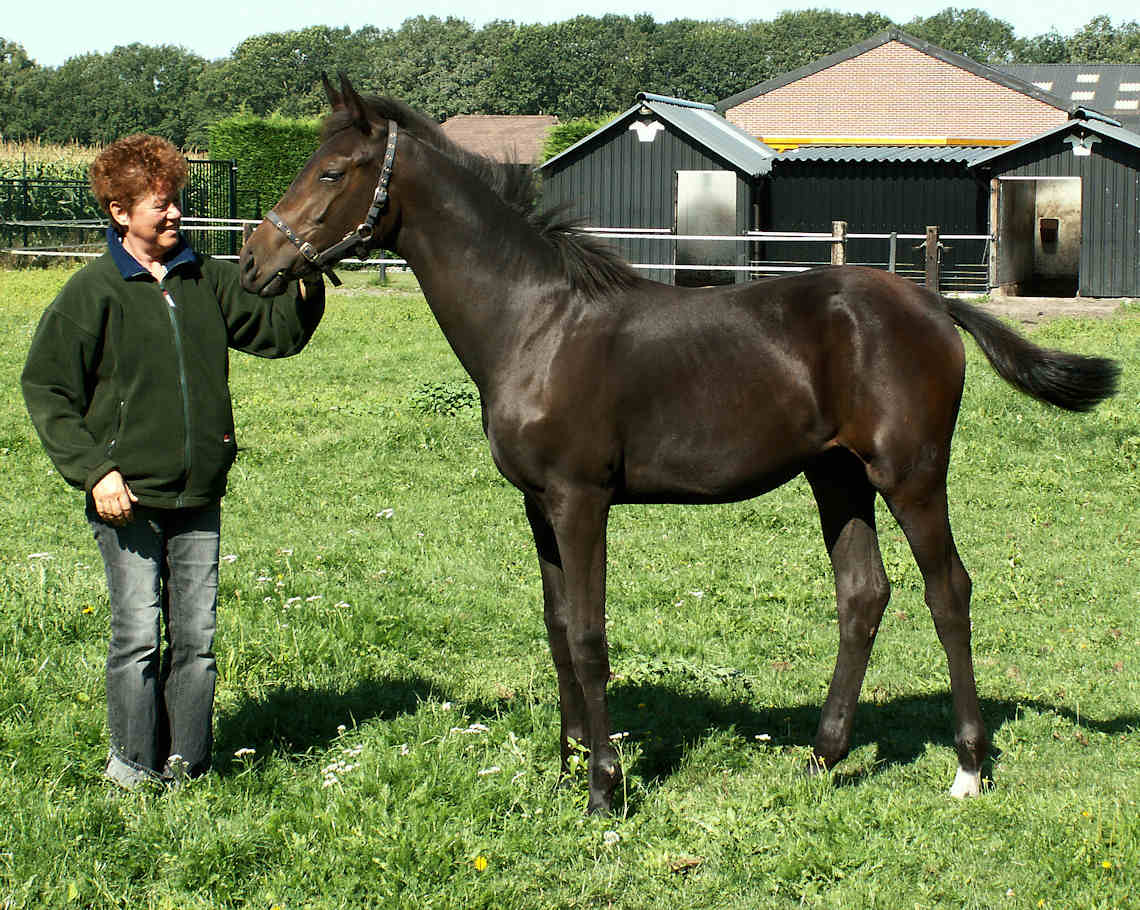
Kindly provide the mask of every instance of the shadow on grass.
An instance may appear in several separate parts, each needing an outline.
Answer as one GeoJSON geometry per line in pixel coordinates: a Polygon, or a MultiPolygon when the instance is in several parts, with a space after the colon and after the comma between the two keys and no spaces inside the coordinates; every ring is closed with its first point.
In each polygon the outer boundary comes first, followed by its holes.
{"type": "MultiPolygon", "coordinates": [[[[648,780],[663,780],[677,771],[689,749],[712,731],[734,729],[743,740],[751,743],[756,735],[767,734],[775,748],[810,747],[814,741],[822,703],[757,708],[745,701],[725,701],[690,692],[679,691],[663,683],[611,685],[610,704],[614,729],[627,731],[638,740],[642,751],[638,771],[648,780]]],[[[842,762],[836,769],[835,782],[842,785],[856,784],[891,767],[915,762],[930,744],[953,747],[954,720],[950,693],[904,696],[881,703],[859,703],[851,748],[875,744],[878,758],[868,770],[845,775],[842,762]]],[[[981,711],[992,739],[994,732],[1026,711],[1056,715],[1086,730],[1112,735],[1140,728],[1140,715],[1131,713],[1102,721],[1044,701],[981,699],[981,711]]],[[[994,748],[991,759],[999,755],[994,748]]]]}
{"type": "Polygon", "coordinates": [[[447,696],[432,684],[418,677],[405,679],[362,680],[346,691],[314,689],[293,686],[274,689],[262,697],[246,699],[236,710],[219,715],[216,732],[216,770],[224,777],[233,767],[242,767],[233,757],[238,748],[254,748],[260,756],[276,751],[291,754],[300,754],[327,749],[338,735],[337,725],[354,726],[372,720],[386,720],[415,712],[421,702],[433,698],[446,701],[447,696]]]}

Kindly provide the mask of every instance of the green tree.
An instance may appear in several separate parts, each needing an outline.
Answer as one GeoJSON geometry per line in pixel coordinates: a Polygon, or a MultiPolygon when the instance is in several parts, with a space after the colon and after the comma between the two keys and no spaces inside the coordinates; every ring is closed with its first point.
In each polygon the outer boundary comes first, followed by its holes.
{"type": "Polygon", "coordinates": [[[1070,62],[1070,54],[1068,40],[1053,28],[1050,32],[1025,39],[1017,39],[1013,51],[1013,60],[1019,63],[1032,64],[1058,64],[1070,62]]]}
{"type": "Polygon", "coordinates": [[[417,16],[405,20],[397,31],[377,32],[361,42],[360,55],[366,70],[364,82],[373,92],[395,96],[440,120],[457,114],[498,112],[483,109],[486,101],[485,84],[495,66],[488,47],[500,31],[514,26],[494,22],[481,31],[462,19],[417,16]]]}
{"type": "Polygon", "coordinates": [[[19,139],[34,135],[33,126],[34,117],[28,90],[32,83],[33,74],[40,68],[28,57],[23,45],[0,37],[0,134],[5,138],[19,139]]]}
{"type": "Polygon", "coordinates": [[[38,135],[45,140],[106,143],[133,132],[145,131],[159,134],[182,146],[202,127],[200,106],[196,102],[198,79],[206,63],[202,58],[180,47],[166,46],[153,47],[136,43],[118,47],[106,54],[87,54],[71,58],[53,72],[43,88],[53,116],[40,125],[38,135]]]}
{"type": "Polygon", "coordinates": [[[945,49],[968,57],[978,62],[996,65],[1012,62],[1015,39],[1012,25],[979,9],[961,9],[950,7],[929,17],[913,19],[903,27],[907,32],[931,42],[945,49]]]}
{"type": "Polygon", "coordinates": [[[1140,63],[1140,25],[1135,20],[1114,27],[1110,17],[1102,15],[1095,17],[1068,39],[1070,61],[1076,63],[1140,63]]]}
{"type": "Polygon", "coordinates": [[[200,89],[205,107],[216,117],[246,110],[260,116],[277,113],[287,117],[311,117],[323,111],[325,104],[320,78],[322,73],[332,74],[345,67],[351,58],[350,29],[314,26],[302,30],[266,33],[248,38],[237,46],[231,56],[208,68],[200,79],[200,89]]]}

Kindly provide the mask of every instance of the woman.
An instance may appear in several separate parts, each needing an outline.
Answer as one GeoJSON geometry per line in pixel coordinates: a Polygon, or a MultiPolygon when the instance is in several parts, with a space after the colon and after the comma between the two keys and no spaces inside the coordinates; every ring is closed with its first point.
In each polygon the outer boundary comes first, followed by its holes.
{"type": "Polygon", "coordinates": [[[187,175],[186,162],[171,142],[141,133],[116,142],[99,155],[91,167],[92,192],[108,215],[107,252],[74,275],[42,316],[21,379],[28,410],[49,456],[68,483],[86,491],[87,516],[104,561],[111,604],[111,632],[106,671],[110,752],[104,775],[128,789],[148,779],[169,781],[204,773],[210,765],[216,665],[213,650],[216,613],[221,499],[236,449],[228,380],[228,347],[265,357],[291,356],[304,348],[324,313],[324,290],[319,276],[276,298],[261,298],[241,290],[237,265],[197,254],[181,236],[178,197],[187,175]]]}

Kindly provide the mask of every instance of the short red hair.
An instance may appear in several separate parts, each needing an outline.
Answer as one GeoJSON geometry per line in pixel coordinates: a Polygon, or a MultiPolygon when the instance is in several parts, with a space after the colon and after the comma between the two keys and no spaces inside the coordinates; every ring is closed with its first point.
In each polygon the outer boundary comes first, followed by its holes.
{"type": "Polygon", "coordinates": [[[129,211],[138,201],[152,192],[162,195],[174,195],[184,186],[187,176],[187,166],[185,158],[171,142],[161,137],[140,133],[130,135],[111,144],[96,157],[90,168],[90,181],[93,194],[104,211],[110,215],[110,202],[116,201],[129,211]]]}

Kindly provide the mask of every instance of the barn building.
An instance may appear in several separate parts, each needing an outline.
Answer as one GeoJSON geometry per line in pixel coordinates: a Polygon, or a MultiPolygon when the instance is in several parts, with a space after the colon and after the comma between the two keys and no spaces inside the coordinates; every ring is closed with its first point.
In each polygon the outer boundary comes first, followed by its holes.
{"type": "MultiPolygon", "coordinates": [[[[1025,77],[978,63],[894,29],[726,99],[714,107],[645,94],[622,116],[543,166],[545,205],[566,204],[592,226],[693,234],[742,234],[747,231],[830,232],[833,220],[849,225],[848,261],[887,266],[888,240],[857,235],[922,235],[935,224],[946,239],[941,251],[945,289],[1033,294],[1140,295],[1135,249],[1140,237],[1136,198],[1138,135],[1111,114],[1128,114],[1140,94],[1140,74],[1128,67],[1090,66],[1077,73],[1024,70],[1025,77]],[[1085,105],[1093,84],[1100,111],[1085,105]]],[[[729,245],[677,240],[676,264],[747,263],[783,266],[828,261],[827,245],[773,242],[729,245]]],[[[632,262],[658,262],[671,249],[660,241],[619,241],[632,262]]],[[[917,274],[926,256],[918,241],[895,243],[899,272],[917,274]]],[[[734,279],[732,273],[676,271],[677,283],[711,283],[734,279]]],[[[653,277],[674,280],[668,271],[653,277]]]]}

